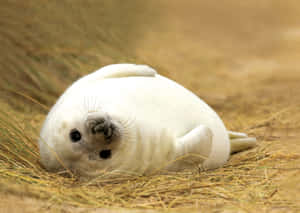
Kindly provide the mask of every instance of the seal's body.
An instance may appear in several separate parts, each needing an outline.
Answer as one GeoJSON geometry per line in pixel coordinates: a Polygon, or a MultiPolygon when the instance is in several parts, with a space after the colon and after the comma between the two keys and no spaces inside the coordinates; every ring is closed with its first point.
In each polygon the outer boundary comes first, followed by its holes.
{"type": "Polygon", "coordinates": [[[118,172],[134,174],[147,174],[159,170],[179,171],[187,168],[200,166],[209,169],[221,166],[227,161],[231,151],[239,151],[230,147],[230,136],[236,147],[250,148],[255,143],[255,139],[241,133],[228,132],[219,116],[205,103],[191,92],[173,81],[159,75],[151,68],[145,65],[119,64],[107,66],[95,72],[80,79],[67,89],[54,106],[49,113],[42,129],[39,143],[42,163],[49,170],[59,170],[65,167],[83,176],[96,176],[103,172],[118,172]]]}

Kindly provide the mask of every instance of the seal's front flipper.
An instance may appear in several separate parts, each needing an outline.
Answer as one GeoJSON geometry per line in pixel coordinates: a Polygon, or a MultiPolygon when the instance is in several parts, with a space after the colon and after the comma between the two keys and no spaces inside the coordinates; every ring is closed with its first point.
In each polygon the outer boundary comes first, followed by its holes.
{"type": "Polygon", "coordinates": [[[255,146],[257,141],[256,142],[256,138],[252,137],[248,137],[248,135],[244,133],[243,133],[228,131],[229,136],[230,140],[231,149],[231,153],[235,153],[238,152],[251,148],[255,146]]]}
{"type": "Polygon", "coordinates": [[[130,77],[135,76],[150,77],[154,77],[156,73],[156,71],[152,68],[146,65],[126,64],[112,64],[114,65],[110,65],[103,67],[94,73],[90,74],[93,75],[93,78],[113,78],[130,77]]]}
{"type": "Polygon", "coordinates": [[[177,139],[178,140],[176,144],[176,155],[178,159],[183,158],[183,160],[188,161],[193,161],[195,165],[195,163],[199,164],[201,163],[208,158],[211,152],[212,146],[213,133],[212,132],[209,128],[203,125],[200,125],[189,132],[183,136],[177,139]]]}

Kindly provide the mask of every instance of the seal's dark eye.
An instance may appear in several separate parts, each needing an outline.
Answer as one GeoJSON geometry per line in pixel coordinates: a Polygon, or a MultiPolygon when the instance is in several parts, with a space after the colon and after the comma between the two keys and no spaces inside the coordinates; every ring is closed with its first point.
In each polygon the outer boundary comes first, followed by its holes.
{"type": "Polygon", "coordinates": [[[81,140],[81,133],[76,129],[72,129],[74,130],[71,130],[70,134],[70,138],[72,142],[77,142],[81,140]]]}
{"type": "Polygon", "coordinates": [[[103,150],[99,152],[99,154],[100,158],[107,159],[111,157],[111,150],[103,150]]]}

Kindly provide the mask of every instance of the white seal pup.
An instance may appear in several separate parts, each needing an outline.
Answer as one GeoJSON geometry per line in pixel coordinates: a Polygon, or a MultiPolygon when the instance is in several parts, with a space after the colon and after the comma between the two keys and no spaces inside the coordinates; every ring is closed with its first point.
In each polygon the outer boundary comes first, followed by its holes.
{"type": "Polygon", "coordinates": [[[41,131],[39,142],[41,161],[48,171],[56,171],[68,169],[82,176],[93,177],[108,172],[139,174],[150,174],[156,170],[179,171],[187,168],[200,166],[207,169],[217,168],[226,163],[231,152],[241,151],[255,145],[255,138],[250,138],[246,134],[227,131],[221,119],[207,104],[191,92],[175,82],[156,73],[154,69],[145,65],[123,64],[116,64],[104,67],[91,74],[81,78],[70,86],[51,109],[45,121],[41,131]]]}

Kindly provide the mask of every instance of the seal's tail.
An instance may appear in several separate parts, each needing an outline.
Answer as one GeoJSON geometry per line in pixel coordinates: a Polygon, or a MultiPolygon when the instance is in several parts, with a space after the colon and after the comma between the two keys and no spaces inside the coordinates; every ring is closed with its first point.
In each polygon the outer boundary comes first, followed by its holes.
{"type": "Polygon", "coordinates": [[[248,135],[244,133],[243,133],[228,131],[229,136],[230,140],[231,148],[231,153],[235,153],[238,152],[254,147],[256,144],[256,138],[254,137],[248,137],[248,135]]]}

